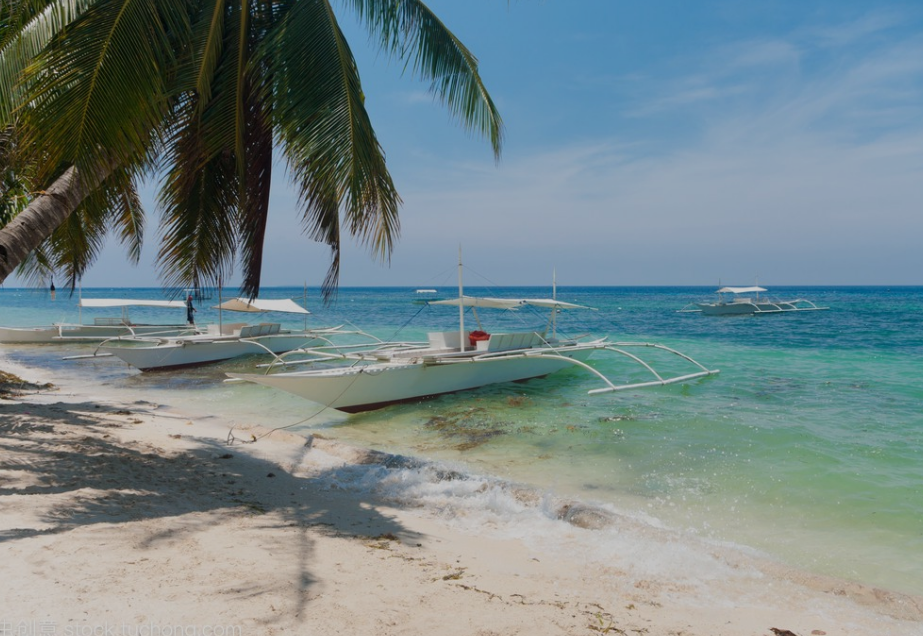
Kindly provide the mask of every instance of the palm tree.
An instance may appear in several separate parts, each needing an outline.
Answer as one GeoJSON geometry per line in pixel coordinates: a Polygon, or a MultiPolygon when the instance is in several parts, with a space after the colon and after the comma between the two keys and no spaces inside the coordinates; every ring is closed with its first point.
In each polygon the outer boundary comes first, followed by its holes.
{"type": "MultiPolygon", "coordinates": [[[[31,150],[38,182],[53,184],[0,233],[0,283],[12,271],[21,250],[31,251],[68,217],[82,199],[118,172],[122,184],[156,172],[164,175],[159,200],[163,213],[158,264],[166,284],[195,287],[227,276],[238,259],[243,272],[242,294],[258,294],[274,149],[280,153],[299,192],[305,231],[332,249],[331,265],[324,283],[326,295],[337,287],[342,229],[366,245],[374,256],[387,260],[399,230],[398,211],[400,201],[366,110],[356,65],[329,0],[40,0],[19,0],[0,21],[0,125],[17,115],[25,146],[31,150]],[[33,219],[51,220],[39,228],[33,219]],[[53,210],[40,208],[50,198],[53,210]]],[[[405,63],[468,129],[488,137],[498,158],[502,133],[501,119],[477,72],[477,60],[420,0],[341,0],[389,53],[405,63]]]]}
{"type": "MultiPolygon", "coordinates": [[[[140,202],[134,183],[124,171],[116,170],[108,179],[86,197],[53,233],[23,259],[18,268],[19,273],[37,285],[46,284],[57,273],[62,274],[72,289],[98,254],[109,231],[116,230],[122,243],[127,247],[129,260],[136,264],[140,258],[144,221],[140,202]]],[[[15,123],[0,130],[0,227],[7,225],[28,206],[34,195],[35,166],[29,165],[22,156],[15,123]]]]}
{"type": "MultiPolygon", "coordinates": [[[[130,262],[137,264],[140,258],[144,224],[143,213],[133,181],[122,170],[117,170],[103,183],[86,197],[53,233],[23,259],[18,268],[18,272],[36,285],[47,284],[55,273],[62,274],[72,289],[95,259],[109,230],[116,230],[122,243],[126,246],[130,262]]],[[[15,124],[0,131],[0,228],[12,222],[34,198],[33,182],[36,169],[24,161],[20,152],[15,124]]]]}

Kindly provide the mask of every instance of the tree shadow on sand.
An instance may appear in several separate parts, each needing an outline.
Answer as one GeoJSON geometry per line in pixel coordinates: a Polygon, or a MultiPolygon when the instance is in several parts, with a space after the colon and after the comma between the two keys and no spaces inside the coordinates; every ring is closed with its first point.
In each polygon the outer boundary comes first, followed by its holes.
{"type": "MultiPolygon", "coordinates": [[[[309,530],[334,536],[366,538],[386,536],[412,545],[421,538],[375,508],[380,502],[372,492],[351,492],[337,498],[332,507],[324,482],[335,467],[308,477],[293,475],[273,463],[239,452],[239,448],[209,439],[183,435],[192,448],[176,452],[162,450],[151,444],[118,441],[116,431],[141,424],[128,411],[111,409],[92,402],[60,402],[39,407],[22,403],[3,404],[0,422],[0,497],[35,495],[34,523],[24,523],[25,527],[8,527],[11,523],[0,524],[0,547],[41,535],[65,533],[97,524],[122,524],[151,519],[167,520],[134,547],[142,551],[207,529],[218,519],[232,515],[261,518],[256,531],[288,528],[285,543],[274,547],[285,552],[287,563],[297,564],[298,577],[285,583],[298,591],[297,611],[307,605],[308,589],[317,582],[311,574],[310,563],[316,557],[309,530]]],[[[250,580],[242,573],[239,595],[261,595],[261,580],[250,580]]],[[[277,542],[268,532],[265,540],[277,542]]]]}

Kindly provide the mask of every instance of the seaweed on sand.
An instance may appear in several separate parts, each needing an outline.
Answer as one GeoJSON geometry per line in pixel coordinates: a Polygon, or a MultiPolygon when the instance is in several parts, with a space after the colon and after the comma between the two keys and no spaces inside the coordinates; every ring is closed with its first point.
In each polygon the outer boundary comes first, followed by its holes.
{"type": "Polygon", "coordinates": [[[45,384],[38,384],[25,380],[14,374],[0,370],[0,398],[10,398],[20,396],[24,390],[34,391],[42,389],[49,389],[55,386],[49,383],[45,384]]]}

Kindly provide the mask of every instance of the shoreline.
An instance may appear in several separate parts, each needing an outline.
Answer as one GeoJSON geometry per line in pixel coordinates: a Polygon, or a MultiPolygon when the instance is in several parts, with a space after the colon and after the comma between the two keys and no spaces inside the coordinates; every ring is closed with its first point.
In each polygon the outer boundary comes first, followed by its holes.
{"type": "MultiPolygon", "coordinates": [[[[362,449],[314,435],[238,427],[158,411],[161,405],[144,402],[126,403],[79,394],[66,385],[0,397],[0,438],[6,458],[0,468],[0,503],[4,508],[1,549],[7,575],[0,584],[0,622],[77,628],[105,625],[141,625],[238,626],[241,634],[315,630],[319,633],[417,634],[434,630],[447,634],[516,634],[637,633],[727,636],[772,634],[771,628],[804,634],[918,634],[923,620],[923,599],[796,571],[729,547],[702,543],[700,554],[667,554],[707,565],[707,574],[680,580],[660,578],[631,554],[594,554],[586,538],[606,525],[632,536],[640,533],[653,546],[671,547],[674,533],[570,501],[553,502],[556,519],[546,519],[533,537],[514,536],[498,517],[492,524],[465,527],[463,507],[437,511],[383,494],[373,483],[389,477],[389,467],[412,465],[416,460],[362,449]]],[[[37,384],[56,381],[44,371],[15,365],[0,352],[0,368],[37,384]]],[[[495,482],[527,506],[547,504],[526,487],[495,482]]]]}

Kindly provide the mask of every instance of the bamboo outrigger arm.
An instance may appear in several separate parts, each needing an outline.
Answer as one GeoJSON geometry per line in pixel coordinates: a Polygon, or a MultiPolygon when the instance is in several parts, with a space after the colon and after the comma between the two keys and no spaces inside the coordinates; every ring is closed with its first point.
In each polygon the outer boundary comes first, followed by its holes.
{"type": "Polygon", "coordinates": [[[626,356],[641,365],[658,379],[652,381],[621,385],[616,385],[603,374],[585,362],[561,355],[549,353],[540,353],[541,357],[546,357],[569,362],[586,370],[600,378],[608,386],[588,391],[588,395],[596,395],[604,393],[656,386],[663,386],[682,382],[706,376],[718,374],[720,370],[710,370],[690,357],[669,347],[652,343],[635,343],[623,342],[604,347],[604,349],[626,356]],[[637,356],[620,348],[629,346],[646,347],[660,349],[681,357],[701,369],[700,371],[669,378],[664,378],[646,362],[637,356]]]}

